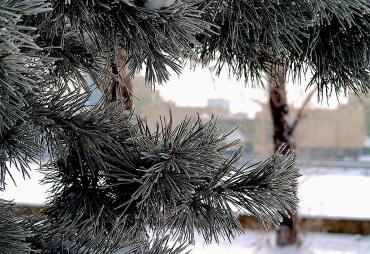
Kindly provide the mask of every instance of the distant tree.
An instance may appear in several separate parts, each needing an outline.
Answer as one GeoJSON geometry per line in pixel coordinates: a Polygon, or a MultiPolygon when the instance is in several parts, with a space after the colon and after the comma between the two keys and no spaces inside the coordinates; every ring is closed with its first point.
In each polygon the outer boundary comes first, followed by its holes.
{"type": "Polygon", "coordinates": [[[340,92],[349,88],[357,92],[367,92],[369,87],[369,2],[362,0],[321,0],[303,1],[273,0],[233,0],[229,1],[209,0],[134,1],[129,0],[2,0],[0,7],[0,188],[6,191],[5,180],[20,171],[27,178],[30,161],[40,162],[42,156],[50,159],[42,168],[45,175],[44,182],[51,184],[49,200],[43,217],[39,219],[15,218],[12,205],[5,201],[0,201],[0,253],[29,253],[33,245],[42,253],[110,253],[122,248],[125,253],[181,253],[186,243],[193,242],[196,231],[208,242],[233,237],[243,231],[231,207],[250,212],[266,225],[269,220],[278,225],[284,217],[295,213],[298,201],[296,195],[298,173],[293,154],[282,147],[268,159],[250,169],[236,166],[243,151],[238,151],[228,159],[223,156],[225,135],[220,132],[214,121],[204,123],[198,119],[195,124],[186,119],[178,126],[172,126],[171,119],[159,123],[157,131],[151,132],[144,121],[125,112],[116,87],[121,86],[117,56],[123,52],[127,53],[125,64],[128,70],[127,79],[146,66],[146,83],[157,84],[167,82],[171,69],[179,74],[187,58],[206,65],[216,60],[216,74],[226,65],[237,77],[257,80],[267,67],[273,65],[286,65],[295,70],[311,67],[315,73],[312,84],[318,85],[320,93],[340,92]],[[91,92],[85,74],[98,86],[108,88],[101,101],[92,107],[85,106],[91,92]],[[171,246],[169,238],[176,240],[181,245],[171,246]]]}

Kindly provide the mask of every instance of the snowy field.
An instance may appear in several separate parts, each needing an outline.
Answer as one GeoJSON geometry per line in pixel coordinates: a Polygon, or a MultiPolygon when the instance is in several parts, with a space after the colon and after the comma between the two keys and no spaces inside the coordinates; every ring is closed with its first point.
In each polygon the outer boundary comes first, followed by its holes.
{"type": "MultiPolygon", "coordinates": [[[[300,178],[299,190],[300,206],[300,214],[307,217],[319,217],[324,218],[370,220],[370,204],[369,200],[370,194],[370,176],[361,175],[359,170],[354,170],[358,172],[344,172],[340,173],[340,170],[337,170],[331,174],[326,171],[325,173],[305,174],[300,178]]],[[[370,248],[368,253],[370,254],[370,248]]]]}
{"type": "Polygon", "coordinates": [[[190,247],[192,254],[370,254],[370,236],[363,236],[339,234],[313,233],[301,234],[301,244],[299,247],[295,246],[280,248],[275,246],[275,233],[257,232],[250,231],[235,239],[230,243],[225,241],[218,244],[204,245],[199,237],[195,245],[190,247]]]}
{"type": "MultiPolygon", "coordinates": [[[[196,236],[194,245],[190,245],[187,249],[192,254],[370,254],[370,236],[366,236],[339,234],[315,233],[304,233],[299,236],[301,240],[299,245],[286,247],[277,247],[275,244],[275,233],[273,232],[247,231],[246,233],[234,239],[231,243],[227,241],[206,245],[203,241],[200,236],[196,236]]],[[[123,254],[127,252],[127,250],[116,251],[116,254],[123,254]]]]}

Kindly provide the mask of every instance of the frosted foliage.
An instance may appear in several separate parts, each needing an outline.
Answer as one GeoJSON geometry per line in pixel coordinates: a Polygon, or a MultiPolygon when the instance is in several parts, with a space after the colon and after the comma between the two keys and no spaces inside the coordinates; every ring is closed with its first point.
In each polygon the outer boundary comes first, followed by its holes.
{"type": "Polygon", "coordinates": [[[166,8],[171,6],[172,5],[177,1],[175,0],[146,0],[144,4],[144,5],[146,8],[154,10],[158,10],[162,8],[166,8]]]}

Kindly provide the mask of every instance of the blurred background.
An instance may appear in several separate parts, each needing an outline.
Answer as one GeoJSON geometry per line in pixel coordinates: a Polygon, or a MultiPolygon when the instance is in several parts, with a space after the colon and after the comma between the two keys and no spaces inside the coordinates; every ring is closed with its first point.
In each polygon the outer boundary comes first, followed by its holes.
{"type": "MultiPolygon", "coordinates": [[[[265,231],[255,219],[247,214],[239,214],[239,218],[246,230],[246,234],[238,237],[230,243],[227,241],[206,246],[200,240],[196,242],[192,253],[217,253],[231,249],[233,254],[240,253],[313,253],[326,254],[345,253],[350,254],[359,253],[370,254],[370,101],[366,95],[345,94],[319,98],[314,87],[306,89],[311,77],[308,73],[298,81],[293,82],[289,74],[286,82],[287,124],[294,127],[294,132],[289,133],[291,142],[295,148],[297,161],[300,166],[302,176],[299,181],[300,210],[296,219],[298,238],[294,245],[283,247],[276,247],[276,234],[273,230],[265,231]]],[[[154,130],[161,115],[168,119],[171,111],[173,122],[178,125],[185,117],[199,117],[204,120],[208,120],[215,116],[219,124],[225,132],[235,129],[228,137],[229,141],[240,140],[244,153],[241,163],[253,163],[263,160],[274,152],[274,127],[269,97],[268,81],[261,84],[246,84],[229,75],[227,71],[216,77],[210,68],[187,68],[180,77],[173,75],[170,81],[165,85],[153,87],[145,84],[144,75],[138,75],[131,81],[132,103],[135,113],[146,118],[150,127],[154,130]]],[[[9,181],[6,193],[1,194],[4,199],[13,199],[26,209],[36,209],[45,203],[47,187],[38,185],[41,176],[34,171],[31,181],[17,180],[18,188],[9,181]]],[[[100,90],[95,89],[88,103],[94,104],[101,96],[100,90]]],[[[236,147],[229,150],[224,156],[230,155],[236,147]]]]}

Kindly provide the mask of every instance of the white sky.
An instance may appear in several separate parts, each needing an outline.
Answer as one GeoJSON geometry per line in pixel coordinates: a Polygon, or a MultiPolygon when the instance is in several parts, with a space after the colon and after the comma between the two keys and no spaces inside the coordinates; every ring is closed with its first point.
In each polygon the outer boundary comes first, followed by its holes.
{"type": "MultiPolygon", "coordinates": [[[[230,109],[232,113],[244,112],[250,117],[254,117],[255,113],[261,109],[260,105],[255,100],[262,102],[267,102],[267,92],[262,88],[252,88],[252,84],[245,84],[243,80],[237,81],[235,77],[230,78],[227,69],[217,78],[208,68],[196,68],[194,71],[187,67],[180,76],[172,75],[169,81],[165,85],[155,87],[160,93],[163,98],[167,101],[173,101],[179,106],[198,106],[202,107],[206,106],[208,99],[215,98],[220,98],[228,100],[230,105],[230,109]]],[[[288,82],[288,102],[298,107],[301,105],[305,97],[309,92],[305,90],[310,78],[308,74],[305,80],[302,78],[302,84],[293,84],[291,78],[288,82]]],[[[316,95],[314,95],[310,103],[310,107],[315,107],[334,108],[338,106],[338,102],[336,97],[329,98],[328,105],[326,99],[322,104],[318,103],[316,95]]],[[[346,103],[347,99],[343,96],[339,98],[340,103],[346,103]]]]}
{"type": "Polygon", "coordinates": [[[30,174],[31,178],[26,177],[26,179],[23,178],[22,174],[12,167],[11,171],[16,183],[15,186],[8,174],[6,180],[7,185],[5,191],[0,191],[0,198],[7,200],[13,200],[18,203],[23,204],[34,204],[41,205],[45,203],[47,196],[47,192],[51,186],[49,185],[43,185],[39,183],[43,178],[43,174],[37,170],[40,166],[35,163],[30,164],[31,169],[30,174]]]}

